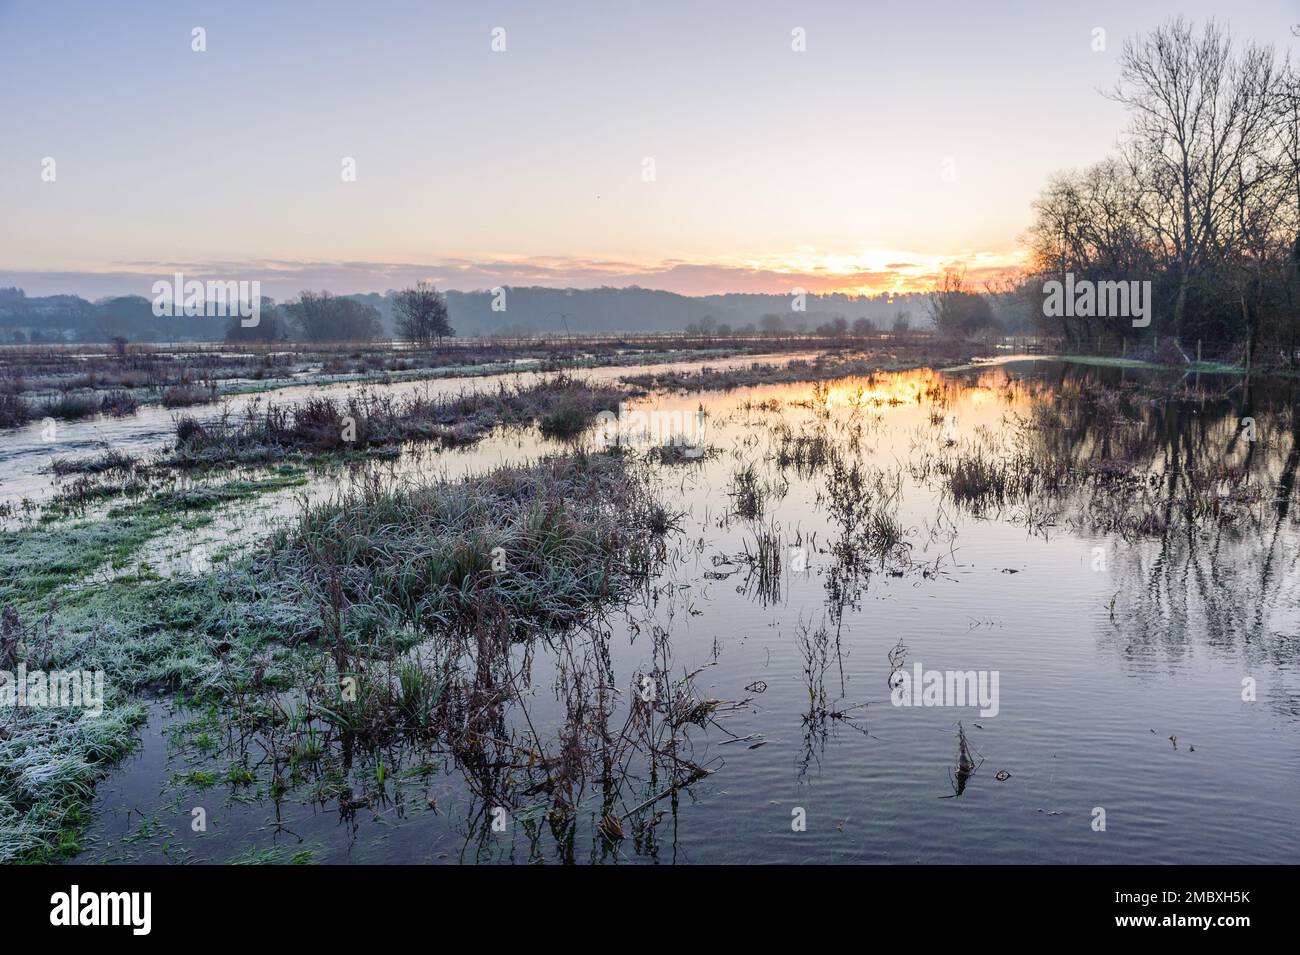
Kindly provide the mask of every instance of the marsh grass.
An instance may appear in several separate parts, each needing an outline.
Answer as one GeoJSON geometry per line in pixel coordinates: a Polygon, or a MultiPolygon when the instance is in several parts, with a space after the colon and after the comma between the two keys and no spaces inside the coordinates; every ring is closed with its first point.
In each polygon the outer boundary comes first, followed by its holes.
{"type": "Polygon", "coordinates": [[[998,459],[983,448],[977,447],[958,454],[953,461],[947,479],[947,488],[956,502],[966,504],[978,512],[989,506],[1000,506],[1015,493],[1016,486],[1022,486],[1027,473],[1024,460],[1020,458],[998,459]]]}
{"type": "Polygon", "coordinates": [[[789,486],[780,473],[769,479],[762,472],[759,462],[750,461],[733,470],[728,495],[731,501],[731,514],[745,520],[756,521],[762,518],[770,501],[779,501],[788,491],[789,486]]]}
{"type": "Polygon", "coordinates": [[[745,566],[746,570],[742,588],[744,592],[754,595],[763,606],[779,603],[782,595],[782,569],[783,565],[782,536],[779,528],[774,524],[755,527],[753,543],[746,541],[742,552],[735,560],[745,566]]]}
{"type": "Polygon", "coordinates": [[[55,458],[51,463],[51,469],[58,477],[73,474],[103,474],[115,472],[125,473],[134,469],[138,463],[136,458],[111,448],[107,448],[97,456],[82,458],[55,458]]]}
{"type": "Polygon", "coordinates": [[[160,396],[160,403],[167,408],[179,408],[216,403],[218,396],[218,391],[215,383],[204,386],[185,383],[167,387],[162,390],[160,396]]]}
{"type": "MultiPolygon", "coordinates": [[[[24,662],[29,668],[102,670],[105,676],[105,710],[98,718],[75,709],[21,708],[0,714],[0,861],[54,861],[77,853],[96,782],[136,745],[136,732],[147,711],[137,695],[151,689],[212,695],[220,685],[221,663],[211,648],[219,642],[239,670],[269,686],[279,678],[279,667],[258,658],[262,647],[279,640],[293,608],[237,602],[218,576],[159,579],[145,575],[111,576],[85,587],[84,577],[105,567],[123,568],[157,537],[184,524],[196,526],[210,519],[216,505],[258,493],[258,482],[235,482],[194,495],[189,491],[165,492],[94,520],[27,525],[0,533],[0,663],[24,662]]],[[[284,476],[274,476],[272,486],[283,486],[284,476]]]]}
{"type": "Polygon", "coordinates": [[[539,426],[542,434],[549,437],[571,438],[576,436],[589,427],[600,412],[615,409],[621,396],[613,393],[611,389],[600,389],[596,391],[583,387],[574,387],[570,380],[565,379],[556,387],[564,393],[546,402],[550,406],[539,413],[539,426]]]}
{"type": "MultiPolygon", "coordinates": [[[[464,774],[476,823],[466,839],[485,860],[496,851],[488,807],[506,807],[536,853],[545,834],[552,838],[559,860],[572,862],[577,833],[585,826],[597,854],[608,853],[622,838],[651,839],[661,817],[654,805],[711,773],[692,759],[690,734],[699,727],[720,728],[716,717],[745,705],[700,696],[693,683],[699,670],[674,679],[662,668],[632,674],[631,685],[621,694],[608,682],[593,631],[572,632],[552,641],[552,647],[566,662],[556,675],[553,689],[563,714],[540,733],[516,672],[528,670],[531,650],[512,651],[499,621],[480,621],[473,626],[448,630],[434,655],[353,658],[363,679],[353,699],[342,702],[330,688],[336,673],[328,666],[304,671],[301,681],[318,680],[290,713],[278,708],[273,694],[251,696],[242,711],[257,716],[230,737],[236,766],[256,761],[259,781],[270,777],[273,796],[302,792],[323,808],[333,805],[341,819],[416,801],[434,774],[449,761],[464,774]]],[[[665,634],[653,635],[655,659],[666,661],[665,634]]]]}
{"type": "Polygon", "coordinates": [[[100,412],[115,417],[125,417],[137,412],[140,404],[136,396],[128,390],[118,389],[103,395],[100,401],[100,412]]]}
{"type": "Polygon", "coordinates": [[[802,432],[795,434],[786,423],[780,423],[774,430],[776,445],[774,456],[777,466],[782,469],[792,469],[801,477],[809,477],[822,470],[829,461],[832,449],[832,441],[823,429],[817,429],[810,433],[802,432]]]}
{"type": "Polygon", "coordinates": [[[27,423],[33,416],[29,405],[17,393],[0,391],[0,427],[15,427],[27,423]]]}
{"type": "Polygon", "coordinates": [[[469,391],[450,396],[411,395],[401,398],[367,391],[341,400],[321,397],[290,405],[251,403],[241,416],[223,412],[215,421],[203,422],[185,415],[177,420],[175,452],[165,462],[176,466],[189,467],[236,463],[262,463],[296,455],[319,455],[391,448],[408,441],[434,441],[448,446],[475,443],[499,425],[526,425],[540,420],[544,434],[569,438],[591,424],[600,411],[614,409],[627,394],[620,389],[590,385],[568,376],[561,375],[527,386],[500,383],[495,391],[469,391]]]}
{"type": "Polygon", "coordinates": [[[333,580],[341,587],[343,603],[371,615],[378,607],[413,625],[429,627],[506,608],[515,622],[530,620],[549,626],[575,623],[596,603],[627,594],[652,566],[655,540],[672,522],[622,460],[602,455],[576,455],[546,460],[531,468],[501,468],[471,482],[443,482],[392,491],[366,481],[338,500],[306,510],[295,528],[279,537],[261,572],[297,581],[319,593],[322,603],[333,580]]]}
{"type": "Polygon", "coordinates": [[[80,833],[88,819],[88,801],[94,786],[114,764],[136,747],[135,731],[147,715],[144,706],[138,703],[124,703],[96,717],[59,710],[27,710],[0,734],[0,863],[19,861],[51,862],[78,852],[80,833]]]}
{"type": "Polygon", "coordinates": [[[675,442],[653,446],[646,451],[646,458],[658,464],[672,466],[702,464],[718,455],[719,451],[716,447],[675,442]]]}
{"type": "Polygon", "coordinates": [[[753,520],[760,518],[763,514],[764,504],[763,486],[758,470],[755,465],[751,462],[733,472],[730,493],[734,512],[743,519],[753,520]]]}
{"type": "MultiPolygon", "coordinates": [[[[334,804],[343,819],[419,794],[436,760],[454,759],[479,806],[505,806],[533,841],[548,830],[560,851],[572,853],[574,832],[588,817],[597,851],[605,852],[622,837],[649,839],[659,818],[653,805],[710,773],[691,759],[687,735],[736,705],[702,697],[692,688],[694,673],[671,679],[665,629],[650,633],[657,666],[620,694],[611,686],[600,623],[607,611],[639,595],[664,556],[661,538],[676,522],[655,499],[635,457],[579,454],[498,470],[477,479],[394,489],[363,481],[337,501],[308,508],[249,568],[239,603],[281,608],[295,619],[278,624],[290,651],[273,679],[239,663],[240,647],[225,649],[219,686],[240,727],[231,772],[257,762],[257,779],[277,797],[299,789],[320,805],[334,804]],[[530,714],[526,677],[540,640],[559,660],[553,692],[565,715],[541,733],[530,714]]],[[[485,823],[481,849],[488,852],[493,840],[485,823]]]]}
{"type": "Polygon", "coordinates": [[[47,400],[37,408],[36,417],[50,417],[66,420],[75,420],[90,417],[100,412],[100,402],[91,394],[63,391],[56,397],[47,400]]]}

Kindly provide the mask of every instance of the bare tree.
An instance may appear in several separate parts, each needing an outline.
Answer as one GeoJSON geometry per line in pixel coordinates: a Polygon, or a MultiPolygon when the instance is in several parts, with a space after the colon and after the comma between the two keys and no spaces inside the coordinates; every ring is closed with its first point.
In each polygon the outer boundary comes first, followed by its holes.
{"type": "MultiPolygon", "coordinates": [[[[1163,247],[1157,237],[1158,227],[1151,222],[1140,184],[1127,163],[1110,158],[1080,172],[1055,175],[1033,205],[1034,219],[1026,237],[1031,259],[1031,269],[1039,281],[1071,271],[1077,278],[1095,280],[1149,278],[1155,271],[1172,268],[1172,261],[1158,261],[1158,250],[1163,247]]],[[[1113,329],[1113,321],[1085,316],[1057,317],[1052,332],[1063,333],[1073,341],[1088,340],[1113,329]]]]}
{"type": "Polygon", "coordinates": [[[301,293],[297,301],[288,303],[284,308],[285,313],[297,326],[299,336],[306,341],[363,341],[378,338],[382,328],[377,310],[346,296],[335,296],[327,291],[315,292],[308,290],[301,293]]]}
{"type": "Polygon", "coordinates": [[[936,326],[940,331],[952,335],[974,334],[996,326],[996,321],[988,299],[978,293],[969,291],[965,285],[965,269],[947,268],[944,273],[942,285],[929,295],[927,307],[936,326]]]}
{"type": "Polygon", "coordinates": [[[454,335],[444,297],[429,283],[421,282],[398,293],[394,300],[394,308],[396,312],[396,330],[401,337],[414,342],[440,342],[444,336],[454,335]]]}
{"type": "Polygon", "coordinates": [[[1211,19],[1197,36],[1190,22],[1180,17],[1137,39],[1126,41],[1120,57],[1121,79],[1111,97],[1129,108],[1133,116],[1126,156],[1149,199],[1147,224],[1175,262],[1177,282],[1174,303],[1174,329],[1181,333],[1186,315],[1188,289],[1198,272],[1207,267],[1234,227],[1238,211],[1233,198],[1254,145],[1269,129],[1276,68],[1272,49],[1248,43],[1238,54],[1227,29],[1211,19]]]}
{"type": "MultiPolygon", "coordinates": [[[[1300,283],[1300,81],[1288,61],[1279,64],[1272,49],[1254,44],[1235,45],[1226,29],[1212,21],[1199,30],[1180,17],[1124,45],[1120,60],[1121,78],[1111,97],[1128,108],[1132,117],[1118,156],[1088,168],[1055,176],[1034,204],[1034,220],[1026,236],[1034,279],[1065,272],[1096,281],[1151,281],[1158,330],[1228,344],[1244,342],[1252,349],[1263,334],[1296,358],[1300,283]]],[[[1078,316],[1053,317],[1054,329],[1076,340],[1109,333],[1134,334],[1131,329],[1078,316]]]]}

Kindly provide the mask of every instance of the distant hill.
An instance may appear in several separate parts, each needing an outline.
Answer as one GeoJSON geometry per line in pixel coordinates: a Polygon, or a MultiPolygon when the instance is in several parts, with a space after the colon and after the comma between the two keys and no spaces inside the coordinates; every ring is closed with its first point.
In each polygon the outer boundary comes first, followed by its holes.
{"type": "Polygon", "coordinates": [[[789,294],[734,294],[693,296],[636,287],[583,289],[505,288],[505,311],[492,311],[492,292],[447,292],[447,299],[453,324],[462,334],[491,334],[495,332],[548,333],[588,333],[677,331],[707,318],[735,329],[760,323],[765,314],[780,315],[788,329],[812,328],[840,316],[850,323],[863,316],[887,328],[899,310],[910,311],[913,326],[922,321],[922,296],[914,295],[891,299],[887,296],[808,295],[805,301],[806,311],[794,311],[789,294]]]}
{"type": "MultiPolygon", "coordinates": [[[[625,288],[561,289],[538,287],[507,287],[502,296],[489,291],[446,291],[451,321],[459,336],[661,332],[679,331],[706,320],[738,330],[748,326],[761,327],[765,315],[780,315],[782,327],[792,331],[815,330],[817,326],[841,317],[850,324],[864,316],[880,328],[889,328],[898,312],[908,312],[913,329],[927,325],[923,295],[886,296],[807,295],[803,312],[794,310],[791,295],[739,293],[703,296],[690,296],[632,286],[625,288]]],[[[107,341],[119,335],[131,341],[219,341],[225,334],[225,321],[214,317],[154,317],[150,300],[140,296],[113,297],[92,302],[73,295],[29,297],[19,288],[0,289],[0,341],[107,341]]],[[[393,335],[393,290],[384,294],[368,293],[347,296],[377,309],[386,334],[393,335]]]]}

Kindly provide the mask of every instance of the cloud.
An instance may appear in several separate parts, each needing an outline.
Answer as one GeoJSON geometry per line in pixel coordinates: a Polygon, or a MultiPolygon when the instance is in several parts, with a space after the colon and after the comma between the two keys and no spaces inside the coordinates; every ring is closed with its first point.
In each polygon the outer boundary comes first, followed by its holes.
{"type": "Polygon", "coordinates": [[[961,263],[973,284],[1007,272],[1015,263],[1014,256],[992,253],[975,253],[954,258],[917,257],[917,261],[887,261],[879,269],[860,264],[873,256],[850,257],[804,256],[794,261],[701,263],[673,259],[647,265],[625,260],[572,257],[454,257],[429,263],[263,260],[255,262],[224,260],[198,261],[131,261],[98,271],[40,271],[0,270],[0,286],[19,286],[32,296],[69,293],[91,298],[120,295],[152,296],[152,284],[181,271],[187,280],[260,280],[263,294],[283,301],[306,289],[328,289],[337,293],[385,292],[426,280],[443,289],[470,291],[505,286],[536,286],[575,288],[639,286],[691,295],[737,292],[786,294],[796,287],[812,292],[853,292],[916,291],[931,288],[948,264],[961,263]]]}

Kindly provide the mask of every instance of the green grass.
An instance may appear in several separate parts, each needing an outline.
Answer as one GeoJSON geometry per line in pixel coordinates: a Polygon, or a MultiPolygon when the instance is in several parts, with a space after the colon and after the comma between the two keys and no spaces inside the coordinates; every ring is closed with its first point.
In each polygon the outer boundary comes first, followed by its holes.
{"type": "Polygon", "coordinates": [[[135,748],[136,730],[146,715],[140,703],[121,703],[96,718],[82,714],[69,718],[64,710],[23,710],[7,737],[0,739],[0,864],[17,861],[51,862],[75,853],[79,849],[80,835],[86,823],[94,784],[107,773],[109,768],[135,748]]]}
{"type": "MultiPolygon", "coordinates": [[[[166,688],[202,697],[216,694],[222,671],[210,645],[219,638],[239,644],[227,655],[236,671],[281,634],[275,609],[233,602],[222,575],[166,579],[120,575],[85,586],[82,578],[104,565],[123,566],[167,530],[212,520],[216,507],[302,481],[301,473],[283,472],[261,479],[159,494],[135,505],[113,509],[105,517],[65,527],[40,522],[0,533],[0,601],[27,635],[19,648],[28,668],[102,670],[105,676],[105,710],[98,718],[78,710],[25,708],[16,711],[0,737],[0,862],[50,862],[77,853],[96,783],[114,763],[132,751],[147,711],[135,696],[145,688],[166,688]]],[[[273,659],[266,676],[273,681],[279,672],[273,659]]]]}
{"type": "Polygon", "coordinates": [[[283,846],[274,846],[258,849],[249,849],[229,860],[228,865],[310,865],[315,863],[315,851],[311,849],[292,850],[283,846]]]}
{"type": "MultiPolygon", "coordinates": [[[[218,507],[307,482],[305,470],[284,470],[256,480],[238,480],[219,485],[201,486],[155,494],[142,501],[115,507],[101,518],[78,523],[55,524],[49,521],[0,532],[0,605],[10,604],[28,610],[102,566],[122,570],[152,540],[172,529],[194,529],[212,522],[218,507]]],[[[68,511],[56,504],[52,506],[50,517],[65,518],[68,511]]]]}

